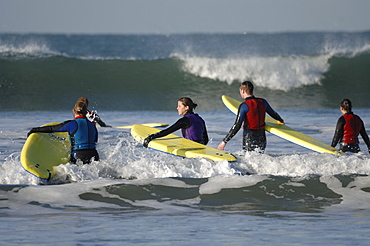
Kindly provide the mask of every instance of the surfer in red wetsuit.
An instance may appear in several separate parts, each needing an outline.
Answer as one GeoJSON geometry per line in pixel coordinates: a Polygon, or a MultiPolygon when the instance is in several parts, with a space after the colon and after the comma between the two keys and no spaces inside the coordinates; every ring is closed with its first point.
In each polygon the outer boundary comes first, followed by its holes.
{"type": "Polygon", "coordinates": [[[187,97],[183,97],[178,100],[178,104],[177,109],[179,115],[184,115],[178,121],[166,129],[154,134],[150,135],[145,139],[143,143],[144,147],[148,147],[149,142],[153,139],[163,137],[180,129],[182,129],[182,134],[184,138],[206,145],[209,140],[207,131],[205,123],[203,119],[199,115],[194,113],[193,110],[198,106],[191,99],[187,97]]]}
{"type": "Polygon", "coordinates": [[[277,112],[275,112],[266,100],[262,98],[256,98],[253,94],[254,86],[250,81],[246,81],[241,84],[239,89],[241,97],[245,100],[239,107],[236,120],[234,124],[231,128],[229,132],[218,146],[218,149],[224,150],[226,143],[234,137],[244,122],[243,141],[243,149],[247,151],[258,151],[263,153],[266,147],[266,137],[264,128],[265,124],[265,116],[266,112],[273,118],[277,120],[282,124],[284,124],[284,121],[277,112]]]}
{"type": "Polygon", "coordinates": [[[348,99],[342,99],[340,106],[340,110],[343,115],[338,119],[334,135],[331,146],[335,147],[339,141],[340,143],[340,150],[344,152],[348,152],[357,153],[360,151],[358,135],[361,135],[367,146],[370,154],[370,141],[365,129],[364,124],[361,118],[352,112],[352,102],[348,99]]]}

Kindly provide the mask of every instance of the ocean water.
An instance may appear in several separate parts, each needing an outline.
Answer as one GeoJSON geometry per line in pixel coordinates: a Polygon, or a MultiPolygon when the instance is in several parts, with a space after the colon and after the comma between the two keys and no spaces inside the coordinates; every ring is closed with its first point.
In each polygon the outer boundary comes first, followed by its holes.
{"type": "Polygon", "coordinates": [[[118,126],[156,122],[172,124],[179,118],[176,111],[177,99],[189,95],[198,105],[197,111],[206,121],[210,139],[209,146],[216,147],[227,133],[236,117],[222,105],[221,95],[225,94],[239,99],[238,86],[245,79],[251,80],[256,84],[255,95],[266,98],[289,126],[330,145],[339,112],[340,99],[351,98],[355,111],[363,120],[368,133],[370,128],[369,74],[370,54],[370,32],[357,33],[309,33],[243,34],[133,35],[31,35],[0,34],[0,219],[1,245],[129,245],[133,244],[154,245],[243,245],[247,244],[268,245],[368,245],[370,222],[370,160],[366,146],[360,137],[362,153],[346,156],[335,156],[313,152],[270,134],[265,154],[241,152],[241,133],[237,134],[227,145],[227,150],[238,157],[238,163],[214,162],[203,159],[185,159],[144,148],[131,137],[129,130],[114,128],[118,126]],[[47,123],[72,119],[71,110],[77,98],[82,96],[89,97],[90,105],[111,128],[99,128],[98,150],[102,160],[86,165],[62,165],[57,168],[57,176],[49,183],[44,183],[24,170],[20,162],[20,153],[30,128],[47,123]],[[249,171],[252,175],[236,175],[238,170],[249,171]]]}

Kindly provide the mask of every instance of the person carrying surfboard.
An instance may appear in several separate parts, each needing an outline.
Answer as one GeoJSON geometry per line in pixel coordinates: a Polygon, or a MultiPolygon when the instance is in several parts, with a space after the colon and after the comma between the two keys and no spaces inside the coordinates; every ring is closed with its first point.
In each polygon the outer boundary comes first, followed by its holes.
{"type": "Polygon", "coordinates": [[[178,104],[177,109],[179,115],[184,115],[179,120],[169,127],[157,133],[150,135],[146,138],[144,140],[143,146],[147,148],[150,141],[157,138],[163,137],[180,129],[182,129],[182,134],[184,138],[206,145],[209,140],[205,122],[199,115],[193,112],[197,105],[191,99],[187,97],[183,97],[178,100],[178,104]]]}
{"type": "MultiPolygon", "coordinates": [[[[98,114],[94,111],[87,110],[86,117],[88,119],[92,122],[96,124],[97,123],[102,127],[112,127],[108,125],[107,126],[101,119],[98,114]]],[[[87,98],[85,97],[80,97],[77,101],[77,102],[81,101],[85,103],[87,106],[87,107],[89,106],[89,102],[87,98]]]]}
{"type": "Polygon", "coordinates": [[[263,153],[266,147],[266,136],[264,128],[265,126],[265,114],[267,113],[273,118],[278,121],[282,124],[284,124],[284,121],[277,112],[275,112],[266,100],[262,98],[256,98],[253,94],[254,86],[250,81],[246,81],[240,84],[239,91],[241,96],[245,101],[239,105],[237,116],[234,124],[231,128],[229,132],[218,146],[219,151],[224,149],[228,141],[232,139],[237,133],[240,129],[244,123],[243,140],[243,149],[247,151],[258,151],[263,153]]]}
{"type": "Polygon", "coordinates": [[[335,147],[339,141],[340,143],[340,150],[344,152],[348,152],[357,153],[360,151],[358,135],[361,135],[368,148],[368,150],[370,155],[370,141],[365,129],[364,124],[361,118],[357,115],[352,112],[352,102],[348,99],[343,99],[340,104],[340,110],[343,115],[338,119],[334,135],[332,141],[331,146],[335,147]]]}
{"type": "Polygon", "coordinates": [[[90,121],[86,118],[87,106],[84,102],[80,101],[75,104],[72,110],[75,119],[66,121],[62,123],[55,125],[39,127],[32,128],[28,133],[27,138],[31,133],[41,132],[45,133],[60,132],[68,132],[71,142],[71,163],[76,163],[77,160],[81,160],[85,164],[89,164],[93,157],[96,162],[100,159],[96,148],[96,144],[98,141],[98,132],[95,124],[90,121]]]}

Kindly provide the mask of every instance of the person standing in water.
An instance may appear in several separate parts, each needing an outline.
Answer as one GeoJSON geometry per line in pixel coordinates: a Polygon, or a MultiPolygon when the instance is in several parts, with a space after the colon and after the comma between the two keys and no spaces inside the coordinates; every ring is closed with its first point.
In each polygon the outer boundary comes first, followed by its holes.
{"type": "Polygon", "coordinates": [[[96,148],[96,144],[98,141],[98,132],[95,124],[90,121],[86,118],[87,106],[84,102],[80,101],[75,104],[75,105],[72,111],[74,116],[74,120],[69,120],[59,124],[50,126],[36,127],[31,129],[28,133],[27,138],[30,134],[40,132],[44,133],[61,132],[68,132],[70,137],[71,145],[71,163],[76,163],[77,160],[81,160],[85,164],[89,164],[93,158],[96,162],[100,159],[96,148]]]}
{"type": "Polygon", "coordinates": [[[277,112],[275,112],[266,100],[262,98],[256,98],[253,94],[254,86],[250,81],[246,81],[240,84],[239,91],[240,95],[244,100],[244,102],[240,104],[235,122],[228,133],[223,140],[218,146],[219,151],[224,149],[228,141],[232,139],[237,133],[240,129],[244,122],[243,141],[243,149],[247,151],[258,151],[263,153],[265,149],[267,144],[265,131],[264,127],[265,125],[265,114],[267,113],[273,118],[278,121],[282,124],[284,124],[284,121],[277,112]]]}
{"type": "Polygon", "coordinates": [[[335,147],[339,141],[340,143],[340,150],[344,152],[348,152],[357,153],[360,151],[358,135],[361,135],[368,148],[370,154],[370,141],[365,129],[364,124],[361,118],[357,115],[352,112],[352,102],[348,99],[343,99],[340,104],[340,110],[343,115],[338,119],[334,135],[332,141],[331,146],[335,147]]]}
{"type": "Polygon", "coordinates": [[[184,115],[179,120],[169,127],[157,133],[148,136],[144,141],[143,146],[148,147],[149,142],[154,139],[158,138],[163,137],[180,129],[182,129],[182,134],[184,138],[206,145],[209,140],[205,122],[199,115],[194,113],[194,109],[198,106],[191,99],[187,97],[183,97],[178,100],[178,104],[177,109],[179,115],[184,115]]]}

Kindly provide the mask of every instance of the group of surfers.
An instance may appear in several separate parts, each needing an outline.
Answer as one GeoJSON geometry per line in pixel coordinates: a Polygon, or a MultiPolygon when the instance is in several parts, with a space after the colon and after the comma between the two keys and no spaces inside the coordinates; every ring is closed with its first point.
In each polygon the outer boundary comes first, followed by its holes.
{"type": "MultiPolygon", "coordinates": [[[[218,150],[224,150],[227,142],[231,140],[243,125],[243,149],[246,151],[256,151],[263,153],[266,147],[265,120],[266,113],[283,125],[284,121],[281,117],[269,104],[266,99],[255,97],[253,93],[254,88],[253,83],[249,81],[241,82],[239,89],[240,95],[244,101],[239,107],[235,122],[227,134],[218,146],[218,150]]],[[[68,132],[71,142],[71,163],[76,163],[77,160],[81,160],[83,164],[89,164],[91,160],[98,161],[100,156],[96,150],[96,144],[98,140],[98,132],[96,126],[98,124],[103,127],[108,127],[95,112],[88,110],[88,99],[84,97],[80,97],[72,110],[74,117],[73,121],[72,119],[56,125],[32,128],[27,135],[37,132],[51,133],[52,132],[68,132]]],[[[209,140],[205,121],[197,114],[193,112],[197,106],[189,97],[183,97],[178,100],[177,105],[178,114],[183,116],[172,125],[165,129],[157,133],[150,135],[144,140],[143,145],[145,148],[154,139],[162,137],[181,129],[184,138],[206,145],[209,140]]],[[[358,153],[360,150],[358,137],[360,134],[368,148],[370,154],[370,141],[363,122],[361,118],[352,112],[352,102],[348,99],[343,99],[340,104],[340,110],[343,115],[338,119],[334,136],[332,140],[331,146],[335,148],[339,141],[340,151],[347,152],[358,153]]]]}

